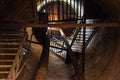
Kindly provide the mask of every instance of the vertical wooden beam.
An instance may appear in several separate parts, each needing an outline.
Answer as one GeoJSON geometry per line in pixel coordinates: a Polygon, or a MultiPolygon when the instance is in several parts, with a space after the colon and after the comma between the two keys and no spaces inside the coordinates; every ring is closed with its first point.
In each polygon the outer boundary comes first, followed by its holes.
{"type": "Polygon", "coordinates": [[[85,38],[86,34],[85,36],[86,32],[86,27],[83,27],[83,41],[82,54],[82,72],[85,73],[85,38]]]}
{"type": "MultiPolygon", "coordinates": [[[[87,27],[83,26],[83,42],[82,55],[82,70],[84,74],[85,72],[85,44],[86,46],[85,42],[86,38],[85,40],[86,36],[86,28],[87,27]]],[[[82,17],[82,15],[80,16],[81,18],[82,20],[83,18],[82,23],[86,23],[86,18],[85,20],[86,15],[85,17],[84,12],[82,17]]],[[[86,0],[81,0],[81,4],[82,4],[81,8],[84,7],[85,3],[84,1],[86,0]]],[[[83,12],[86,10],[84,10],[83,8],[83,12]]],[[[82,13],[82,8],[81,11],[82,13]]]]}
{"type": "Polygon", "coordinates": [[[67,64],[71,64],[72,62],[70,54],[67,48],[66,58],[65,63],[67,64]]]}
{"type": "Polygon", "coordinates": [[[48,29],[47,34],[45,38],[47,38],[45,40],[45,44],[43,45],[43,49],[42,53],[41,58],[38,65],[38,69],[37,73],[35,74],[38,76],[36,76],[34,80],[48,80],[48,65],[49,57],[49,53],[50,41],[51,31],[52,30],[48,29]],[[36,74],[39,74],[40,75],[38,75],[36,74]]]}

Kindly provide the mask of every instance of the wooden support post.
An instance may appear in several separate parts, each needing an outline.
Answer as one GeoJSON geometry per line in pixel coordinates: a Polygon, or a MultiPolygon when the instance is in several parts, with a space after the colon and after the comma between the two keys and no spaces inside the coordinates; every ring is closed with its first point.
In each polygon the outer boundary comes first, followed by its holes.
{"type": "Polygon", "coordinates": [[[49,54],[50,40],[51,33],[50,29],[49,29],[46,36],[45,43],[43,46],[43,49],[40,61],[39,62],[37,74],[40,74],[34,78],[36,79],[34,80],[49,80],[47,79],[48,77],[48,66],[49,54]],[[40,75],[40,76],[39,77],[39,75],[40,75]]]}
{"type": "Polygon", "coordinates": [[[70,54],[67,48],[66,60],[65,63],[67,64],[71,64],[72,62],[70,54]]]}
{"type": "Polygon", "coordinates": [[[86,29],[87,28],[83,27],[83,41],[82,54],[82,72],[85,73],[85,38],[86,34],[85,36],[86,32],[86,29]]]}

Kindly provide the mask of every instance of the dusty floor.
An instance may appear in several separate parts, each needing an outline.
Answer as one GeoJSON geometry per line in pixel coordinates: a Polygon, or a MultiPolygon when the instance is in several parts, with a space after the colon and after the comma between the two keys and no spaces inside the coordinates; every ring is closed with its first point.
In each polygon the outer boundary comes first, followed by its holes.
{"type": "MultiPolygon", "coordinates": [[[[72,65],[68,64],[66,64],[61,60],[53,54],[51,53],[49,54],[49,58],[48,73],[48,80],[72,80],[72,76],[74,75],[74,72],[72,68],[72,65]]],[[[32,54],[37,60],[38,62],[41,56],[42,50],[42,46],[37,44],[31,44],[31,49],[33,50],[31,50],[33,54],[32,54]]],[[[31,35],[31,28],[28,28],[27,30],[28,34],[31,35]]],[[[36,41],[35,37],[33,36],[32,40],[35,41],[36,41]]],[[[38,73],[36,76],[40,76],[38,73]]],[[[30,40],[30,36],[29,36],[28,36],[29,38],[30,40]]],[[[41,80],[39,79],[38,79],[36,80],[41,80]]]]}
{"type": "Polygon", "coordinates": [[[72,77],[74,74],[72,67],[70,64],[66,64],[53,54],[51,53],[50,52],[49,63],[49,68],[48,66],[49,71],[48,76],[48,80],[72,80],[72,77]]]}

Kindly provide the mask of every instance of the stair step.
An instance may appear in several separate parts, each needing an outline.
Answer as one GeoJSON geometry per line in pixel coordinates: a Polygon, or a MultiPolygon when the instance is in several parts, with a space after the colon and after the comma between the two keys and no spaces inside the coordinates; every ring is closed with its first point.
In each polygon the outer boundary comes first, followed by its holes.
{"type": "Polygon", "coordinates": [[[0,50],[18,50],[18,48],[0,48],[0,50]]]}
{"type": "Polygon", "coordinates": [[[4,43],[3,42],[1,43],[0,41],[0,45],[19,45],[21,43],[17,42],[9,43],[10,42],[6,43],[8,42],[4,43]]]}
{"type": "Polygon", "coordinates": [[[1,66],[0,71],[10,71],[11,67],[8,67],[4,68],[6,67],[2,67],[1,66]]]}
{"type": "Polygon", "coordinates": [[[14,63],[12,62],[0,62],[0,65],[12,65],[14,63]]]}
{"type": "Polygon", "coordinates": [[[20,34],[7,34],[3,33],[5,34],[0,34],[0,37],[22,37],[24,35],[20,34]]]}
{"type": "Polygon", "coordinates": [[[72,47],[72,50],[83,50],[80,48],[76,48],[72,47]]]}
{"type": "Polygon", "coordinates": [[[13,62],[15,60],[0,60],[0,62],[13,62]]]}
{"type": "Polygon", "coordinates": [[[16,33],[8,32],[3,32],[5,33],[1,33],[0,36],[20,36],[25,34],[22,33],[18,33],[14,32],[16,33]]]}
{"type": "MultiPolygon", "coordinates": [[[[75,39],[79,40],[83,40],[83,38],[76,37],[78,38],[75,39]]],[[[87,37],[86,40],[88,40],[87,37]]]]}
{"type": "Polygon", "coordinates": [[[4,31],[0,30],[0,34],[14,34],[12,35],[17,34],[24,34],[24,31],[20,30],[16,31],[4,31]]]}
{"type": "Polygon", "coordinates": [[[18,48],[0,48],[0,53],[12,53],[10,52],[15,53],[18,51],[18,48]]]}
{"type": "MultiPolygon", "coordinates": [[[[86,29],[86,32],[93,32],[93,29],[86,29]]],[[[80,31],[83,32],[83,29],[80,31]]]]}
{"type": "Polygon", "coordinates": [[[1,59],[6,60],[11,60],[15,59],[15,54],[14,56],[12,55],[6,55],[4,56],[0,56],[0,60],[3,60],[1,59]]]}
{"type": "Polygon", "coordinates": [[[6,79],[2,78],[1,78],[0,80],[8,80],[5,78],[6,79]]]}
{"type": "MultiPolygon", "coordinates": [[[[83,35],[79,35],[81,36],[77,35],[77,37],[83,38],[83,35]]],[[[86,35],[85,38],[89,38],[89,35],[86,35]]]]}
{"type": "Polygon", "coordinates": [[[17,54],[15,53],[0,53],[0,56],[15,56],[17,54]]]}
{"type": "Polygon", "coordinates": [[[82,48],[84,46],[80,45],[72,45],[71,49],[72,48],[82,48]]]}
{"type": "Polygon", "coordinates": [[[23,28],[19,27],[21,28],[16,27],[12,28],[12,26],[6,27],[5,26],[3,27],[2,28],[0,24],[0,30],[2,31],[6,31],[10,32],[14,31],[18,32],[16,31],[23,31],[25,29],[23,28]]]}
{"type": "MultiPolygon", "coordinates": [[[[85,34],[88,35],[94,32],[92,31],[86,31],[85,34]]],[[[83,30],[80,34],[79,32],[79,35],[83,35],[83,30]]]]}
{"type": "Polygon", "coordinates": [[[8,71],[0,71],[0,74],[8,74],[10,72],[8,71]]]}
{"type": "Polygon", "coordinates": [[[12,65],[0,65],[0,68],[8,68],[12,67],[12,65]]]}
{"type": "Polygon", "coordinates": [[[14,45],[10,45],[6,44],[8,45],[0,45],[0,48],[17,48],[21,45],[18,44],[14,45]]]}
{"type": "Polygon", "coordinates": [[[20,39],[24,36],[0,36],[0,38],[7,39],[20,39]]]}
{"type": "Polygon", "coordinates": [[[10,41],[10,43],[13,42],[11,43],[16,42],[20,42],[22,40],[20,39],[0,39],[0,44],[2,42],[6,43],[5,42],[9,43],[10,41]]]}

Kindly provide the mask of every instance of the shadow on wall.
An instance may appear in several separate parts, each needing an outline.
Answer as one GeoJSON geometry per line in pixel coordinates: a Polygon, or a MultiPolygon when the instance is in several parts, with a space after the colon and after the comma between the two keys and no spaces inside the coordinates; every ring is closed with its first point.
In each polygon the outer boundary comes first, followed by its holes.
{"type": "Polygon", "coordinates": [[[92,40],[91,41],[89,45],[86,50],[86,76],[87,80],[119,80],[120,78],[120,62],[119,64],[120,58],[120,41],[119,43],[120,39],[120,28],[101,28],[96,34],[92,40]]]}

